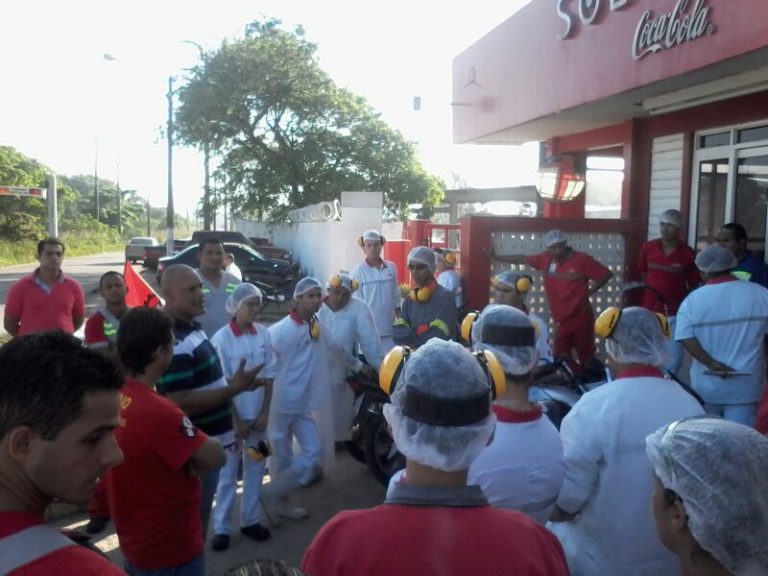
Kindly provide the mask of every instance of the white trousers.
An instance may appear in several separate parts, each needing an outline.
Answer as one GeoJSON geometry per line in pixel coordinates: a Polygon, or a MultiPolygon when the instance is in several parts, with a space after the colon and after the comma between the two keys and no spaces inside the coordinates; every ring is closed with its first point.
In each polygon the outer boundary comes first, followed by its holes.
{"type": "Polygon", "coordinates": [[[320,465],[322,453],[322,445],[317,425],[311,414],[312,413],[276,413],[271,417],[269,432],[274,454],[270,459],[270,474],[275,475],[288,468],[292,468],[303,485],[307,485],[314,479],[317,469],[320,465]],[[294,455],[293,448],[293,441],[295,437],[301,449],[298,455],[294,455]]]}
{"type": "Polygon", "coordinates": [[[231,519],[236,497],[238,466],[241,459],[243,464],[243,486],[241,499],[240,520],[240,528],[246,527],[261,522],[261,518],[259,502],[259,493],[265,469],[266,459],[258,462],[249,457],[245,452],[242,441],[238,441],[226,450],[226,462],[220,473],[216,496],[216,505],[213,513],[214,529],[214,534],[230,534],[232,526],[231,519]]]}

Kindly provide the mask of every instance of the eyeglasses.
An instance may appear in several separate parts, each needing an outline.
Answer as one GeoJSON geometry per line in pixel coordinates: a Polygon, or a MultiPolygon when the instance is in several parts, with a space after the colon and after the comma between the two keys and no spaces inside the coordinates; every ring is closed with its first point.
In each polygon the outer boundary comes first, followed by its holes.
{"type": "Polygon", "coordinates": [[[427,264],[408,264],[408,268],[410,271],[417,270],[423,270],[427,268],[427,264]]]}

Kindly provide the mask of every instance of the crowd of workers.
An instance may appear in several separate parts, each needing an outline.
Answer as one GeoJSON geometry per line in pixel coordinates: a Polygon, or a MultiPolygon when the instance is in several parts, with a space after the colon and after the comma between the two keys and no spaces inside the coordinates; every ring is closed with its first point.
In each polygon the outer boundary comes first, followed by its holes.
{"type": "Polygon", "coordinates": [[[466,346],[459,343],[459,320],[467,311],[454,251],[417,246],[407,255],[412,288],[402,295],[395,264],[381,258],[385,237],[370,229],[357,238],[365,259],[348,274],[338,273],[324,282],[309,276],[296,282],[292,312],[269,327],[257,322],[263,299],[260,289],[236,277],[217,238],[199,245],[199,269],[177,264],[164,271],[160,286],[165,308],[128,307],[123,275],[108,271],[99,282],[104,305],[85,323],[85,347],[71,335],[84,321],[83,289],[61,271],[65,245],[53,238],[39,242],[39,269],[13,286],[6,303],[5,328],[15,338],[0,349],[0,574],[123,574],[106,559],[44,524],[46,506],[57,499],[89,506],[89,532],[97,533],[113,520],[124,558],[124,571],[132,575],[204,575],[206,534],[214,551],[227,550],[235,526],[243,537],[261,541],[272,537],[268,526],[308,516],[290,495],[334,472],[335,444],[349,439],[354,397],[345,380],[355,371],[377,380],[390,399],[383,412],[406,467],[392,478],[383,506],[340,513],[323,526],[305,553],[301,569],[309,575],[507,574],[597,576],[768,575],[768,440],[754,429],[765,378],[768,296],[766,266],[746,249],[746,234],[739,224],[724,225],[719,243],[696,253],[681,240],[681,213],[671,209],[660,216],[661,238],[643,245],[638,267],[649,290],[641,306],[609,306],[596,320],[589,298],[610,280],[613,272],[590,256],[571,248],[564,233],[555,229],[544,235],[545,252],[535,255],[489,253],[490,258],[540,271],[554,330],[525,303],[535,279],[521,270],[505,270],[492,280],[494,303],[472,316],[466,346]],[[579,370],[597,362],[594,336],[603,337],[613,380],[583,395],[557,430],[528,392],[541,365],[565,357],[579,370]],[[691,356],[690,389],[675,380],[685,350],[691,356]],[[243,480],[239,514],[233,519],[239,469],[243,480]]]}

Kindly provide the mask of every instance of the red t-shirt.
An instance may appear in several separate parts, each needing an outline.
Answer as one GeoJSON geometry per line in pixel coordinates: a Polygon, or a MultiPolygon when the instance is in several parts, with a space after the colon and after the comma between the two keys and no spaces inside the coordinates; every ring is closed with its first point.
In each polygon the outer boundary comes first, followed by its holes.
{"type": "Polygon", "coordinates": [[[585,306],[589,306],[589,280],[600,281],[610,274],[610,270],[586,253],[573,250],[569,258],[557,262],[548,252],[526,257],[526,263],[533,268],[542,271],[544,275],[544,286],[550,311],[554,320],[559,322],[573,315],[585,306]]]}
{"type": "Polygon", "coordinates": [[[178,406],[140,382],[127,380],[122,390],[120,425],[114,434],[126,458],[122,464],[109,470],[106,476],[110,507],[123,554],[137,568],[148,570],[176,566],[190,561],[202,551],[202,531],[200,511],[201,487],[199,479],[188,475],[185,466],[190,457],[205,442],[206,435],[196,429],[178,406]]]}
{"type": "Polygon", "coordinates": [[[78,282],[62,273],[60,279],[52,285],[49,293],[36,282],[36,271],[20,280],[10,289],[5,308],[5,315],[11,317],[19,319],[20,323],[18,335],[21,336],[33,332],[55,329],[60,329],[71,334],[75,331],[74,318],[83,318],[85,313],[84,294],[82,288],[78,282]]]}
{"type": "MultiPolygon", "coordinates": [[[[7,576],[41,576],[77,574],[79,576],[111,576],[120,575],[125,576],[125,573],[105,558],[86,548],[73,542],[72,546],[58,549],[11,572],[7,576]]],[[[0,512],[0,539],[7,537],[31,527],[44,524],[43,518],[36,514],[24,511],[0,512]]]]}
{"type": "Polygon", "coordinates": [[[678,308],[688,293],[700,283],[700,276],[695,264],[695,253],[692,248],[681,242],[676,250],[668,255],[664,251],[661,239],[656,239],[644,243],[641,248],[638,265],[639,271],[643,276],[645,283],[659,292],[662,296],[666,305],[666,311],[663,304],[653,292],[645,290],[643,296],[643,306],[654,312],[664,313],[672,316],[676,315],[678,308]]]}

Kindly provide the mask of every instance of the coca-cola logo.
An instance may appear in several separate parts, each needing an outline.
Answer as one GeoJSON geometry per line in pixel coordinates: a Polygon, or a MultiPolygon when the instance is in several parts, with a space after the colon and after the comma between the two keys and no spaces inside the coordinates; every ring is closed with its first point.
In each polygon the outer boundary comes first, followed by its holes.
{"type": "Polygon", "coordinates": [[[704,0],[697,0],[691,11],[686,13],[689,4],[689,0],[678,0],[673,10],[656,18],[651,10],[644,12],[636,28],[633,41],[632,52],[633,59],[638,60],[649,54],[659,52],[697,39],[705,35],[712,35],[716,30],[709,17],[709,9],[704,0]]]}

